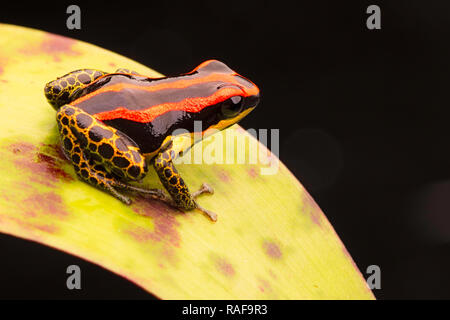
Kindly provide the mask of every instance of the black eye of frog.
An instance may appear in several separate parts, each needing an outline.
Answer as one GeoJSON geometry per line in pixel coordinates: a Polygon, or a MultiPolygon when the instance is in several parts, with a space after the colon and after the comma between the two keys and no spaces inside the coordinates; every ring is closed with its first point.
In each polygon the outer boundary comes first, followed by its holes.
{"type": "Polygon", "coordinates": [[[221,108],[221,112],[225,119],[226,118],[230,118],[234,117],[239,114],[242,110],[243,104],[243,97],[241,96],[234,96],[222,102],[221,108]]]}

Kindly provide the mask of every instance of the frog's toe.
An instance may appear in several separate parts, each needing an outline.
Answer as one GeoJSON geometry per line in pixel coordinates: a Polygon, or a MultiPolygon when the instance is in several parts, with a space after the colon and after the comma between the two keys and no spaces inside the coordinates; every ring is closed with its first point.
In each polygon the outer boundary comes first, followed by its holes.
{"type": "Polygon", "coordinates": [[[217,214],[200,206],[201,205],[196,204],[196,208],[201,211],[201,212],[205,214],[214,222],[218,221],[217,220],[217,214]]]}
{"type": "Polygon", "coordinates": [[[112,195],[127,205],[130,205],[132,201],[131,200],[130,198],[120,193],[112,186],[108,183],[105,183],[104,186],[112,195]]]}
{"type": "Polygon", "coordinates": [[[200,195],[204,193],[214,194],[214,189],[208,184],[207,183],[203,183],[198,191],[197,191],[192,194],[193,198],[197,198],[200,195]]]}
{"type": "Polygon", "coordinates": [[[201,187],[201,189],[205,189],[206,194],[207,193],[214,194],[214,190],[213,187],[206,183],[203,183],[201,187]]]}

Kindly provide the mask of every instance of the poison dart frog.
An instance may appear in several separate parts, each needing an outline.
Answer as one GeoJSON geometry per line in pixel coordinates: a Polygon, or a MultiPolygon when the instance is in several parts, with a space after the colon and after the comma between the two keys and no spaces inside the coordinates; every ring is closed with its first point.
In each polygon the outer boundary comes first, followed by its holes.
{"type": "Polygon", "coordinates": [[[91,69],[82,69],[71,72],[46,84],[44,91],[47,100],[57,112],[56,117],[63,151],[74,167],[77,175],[80,179],[111,194],[126,204],[132,201],[118,190],[130,190],[148,194],[182,210],[198,209],[215,221],[218,215],[201,207],[196,200],[199,195],[205,193],[213,193],[213,189],[204,183],[198,191],[191,193],[172,162],[186,150],[176,148],[174,143],[175,137],[171,134],[178,129],[184,129],[190,133],[189,146],[217,130],[222,130],[238,122],[257,106],[260,96],[258,87],[252,82],[236,73],[225,64],[216,60],[207,60],[190,72],[170,77],[152,78],[127,69],[121,68],[112,73],[91,69]],[[153,166],[170,197],[162,189],[144,189],[128,184],[132,181],[139,181],[147,175],[149,165],[153,166]],[[194,132],[194,121],[201,121],[203,132],[194,132]]]}

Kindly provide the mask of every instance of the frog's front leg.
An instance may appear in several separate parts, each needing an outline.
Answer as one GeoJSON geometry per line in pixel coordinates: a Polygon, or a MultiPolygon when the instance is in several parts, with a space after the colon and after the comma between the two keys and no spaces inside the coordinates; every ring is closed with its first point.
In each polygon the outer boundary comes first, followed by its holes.
{"type": "Polygon", "coordinates": [[[81,69],[79,70],[73,71],[46,84],[44,91],[46,97],[49,103],[56,109],[62,106],[71,103],[74,92],[78,90],[83,88],[100,77],[107,73],[99,70],[89,69],[81,69]]]}
{"type": "Polygon", "coordinates": [[[201,207],[195,200],[196,197],[203,193],[213,193],[213,189],[207,184],[203,184],[199,190],[193,194],[190,193],[188,188],[173,164],[173,161],[176,153],[172,149],[172,141],[166,145],[162,147],[160,151],[153,160],[153,165],[162,183],[171,196],[173,201],[177,207],[186,210],[198,209],[210,217],[211,220],[216,221],[218,216],[214,213],[201,207]]]}
{"type": "Polygon", "coordinates": [[[104,124],[79,108],[67,104],[57,111],[57,119],[62,145],[64,152],[72,162],[79,178],[95,186],[107,191],[128,205],[132,201],[114,188],[119,188],[148,193],[157,198],[165,198],[161,190],[146,190],[124,183],[124,181],[142,180],[148,172],[147,162],[141,154],[138,146],[119,131],[104,124]]]}

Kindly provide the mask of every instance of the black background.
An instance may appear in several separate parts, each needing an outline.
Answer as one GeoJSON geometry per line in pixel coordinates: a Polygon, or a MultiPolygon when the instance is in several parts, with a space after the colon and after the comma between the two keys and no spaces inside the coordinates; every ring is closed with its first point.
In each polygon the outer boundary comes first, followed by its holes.
{"type": "MultiPolygon", "coordinates": [[[[316,1],[312,2],[250,1],[158,2],[149,0],[144,3],[95,1],[81,4],[82,30],[67,30],[66,25],[68,2],[28,4],[1,3],[0,22],[32,27],[86,41],[121,54],[168,75],[189,71],[206,59],[215,58],[223,61],[241,74],[254,81],[261,89],[262,101],[256,110],[240,123],[245,128],[280,128],[280,158],[302,183],[324,211],[363,274],[370,264],[380,265],[382,290],[373,290],[378,299],[416,298],[450,298],[450,217],[450,162],[448,121],[450,7],[449,1],[316,1]],[[382,30],[368,30],[366,9],[371,3],[381,6],[382,30]]],[[[152,298],[146,292],[112,273],[75,257],[23,240],[0,235],[0,298],[152,298]],[[75,292],[65,288],[65,268],[70,264],[79,264],[83,272],[83,290],[75,292]]]]}

